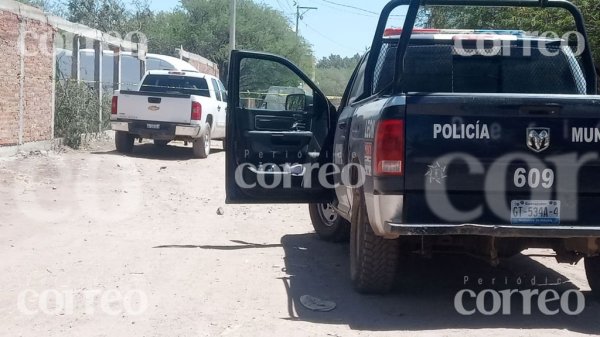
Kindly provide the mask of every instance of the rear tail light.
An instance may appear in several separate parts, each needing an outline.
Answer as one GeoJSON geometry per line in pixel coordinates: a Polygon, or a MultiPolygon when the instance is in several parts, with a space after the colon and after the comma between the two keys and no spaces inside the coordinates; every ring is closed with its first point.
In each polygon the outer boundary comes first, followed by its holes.
{"type": "Polygon", "coordinates": [[[383,120],[378,125],[375,138],[374,165],[375,176],[404,176],[405,135],[404,120],[383,120]]]}
{"type": "Polygon", "coordinates": [[[198,102],[192,102],[192,107],[191,120],[196,121],[200,121],[202,118],[202,105],[198,102]]]}
{"type": "Polygon", "coordinates": [[[111,113],[112,115],[116,115],[118,110],[118,96],[113,96],[112,98],[111,113]]]}

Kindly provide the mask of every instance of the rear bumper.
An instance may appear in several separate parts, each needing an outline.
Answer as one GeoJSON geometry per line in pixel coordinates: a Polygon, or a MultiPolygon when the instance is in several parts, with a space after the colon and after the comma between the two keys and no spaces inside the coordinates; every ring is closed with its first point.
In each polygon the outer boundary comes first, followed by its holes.
{"type": "Polygon", "coordinates": [[[202,131],[200,126],[176,126],[175,131],[175,135],[178,136],[185,136],[193,138],[197,138],[200,137],[201,131],[202,131]]]}
{"type": "Polygon", "coordinates": [[[365,200],[370,223],[375,233],[379,236],[389,239],[393,239],[403,236],[436,236],[459,235],[505,237],[561,238],[577,238],[600,237],[600,226],[535,226],[497,225],[467,224],[402,224],[404,209],[404,195],[381,195],[365,194],[365,200]]]}
{"type": "Polygon", "coordinates": [[[388,224],[395,219],[402,219],[403,217],[404,195],[377,195],[365,193],[365,201],[370,224],[377,235],[390,239],[398,238],[401,234],[393,232],[388,224]]]}
{"type": "Polygon", "coordinates": [[[201,125],[180,125],[176,124],[147,121],[137,121],[133,122],[127,121],[113,121],[110,128],[114,131],[118,131],[127,132],[140,137],[149,139],[170,140],[178,138],[199,138],[203,131],[201,125]],[[152,129],[147,126],[150,125],[158,125],[159,129],[152,129]]]}
{"type": "Polygon", "coordinates": [[[577,238],[600,237],[600,227],[596,227],[552,226],[537,227],[527,226],[499,225],[486,225],[468,224],[456,225],[424,224],[420,225],[410,224],[387,223],[387,227],[393,233],[400,236],[430,236],[453,235],[487,236],[498,237],[522,237],[545,238],[577,238]]]}
{"type": "Polygon", "coordinates": [[[111,122],[111,128],[114,132],[115,131],[129,132],[129,123],[125,122],[111,122]]]}

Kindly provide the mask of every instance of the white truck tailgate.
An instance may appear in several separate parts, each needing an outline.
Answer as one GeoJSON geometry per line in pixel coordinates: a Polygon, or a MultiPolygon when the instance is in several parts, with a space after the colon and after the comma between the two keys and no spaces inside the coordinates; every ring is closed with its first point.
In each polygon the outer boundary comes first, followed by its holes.
{"type": "Polygon", "coordinates": [[[191,117],[192,101],[191,96],[183,95],[169,95],[159,94],[154,97],[151,93],[137,92],[120,92],[118,100],[118,107],[117,114],[119,119],[141,120],[146,121],[166,122],[188,124],[191,122],[191,117]]]}

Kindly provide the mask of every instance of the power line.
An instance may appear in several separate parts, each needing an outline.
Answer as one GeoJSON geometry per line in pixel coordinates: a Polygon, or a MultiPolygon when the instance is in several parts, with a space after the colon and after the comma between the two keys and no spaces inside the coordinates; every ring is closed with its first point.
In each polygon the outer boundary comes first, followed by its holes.
{"type": "Polygon", "coordinates": [[[282,5],[282,1],[280,0],[276,0],[279,8],[281,11],[281,12],[285,17],[287,21],[291,24],[293,24],[291,19],[290,16],[295,16],[295,13],[291,13],[292,10],[294,10],[290,7],[288,1],[284,2],[287,7],[289,7],[289,11],[282,5]]]}
{"type": "Polygon", "coordinates": [[[279,8],[281,9],[282,13],[286,14],[284,13],[287,11],[282,4],[281,0],[276,0],[279,8]]]}
{"type": "Polygon", "coordinates": [[[322,33],[317,29],[316,29],[309,25],[305,22],[303,22],[304,25],[312,31],[320,36],[325,39],[332,43],[349,51],[352,51],[360,54],[360,50],[359,52],[355,47],[351,47],[341,44],[334,39],[327,36],[322,33]]]}
{"type": "MultiPolygon", "coordinates": [[[[322,5],[333,10],[351,14],[354,15],[365,17],[374,17],[374,15],[369,14],[346,9],[342,7],[342,8],[330,5],[326,3],[322,3],[322,5]]],[[[312,1],[316,2],[318,1],[314,0],[312,1]]]]}
{"type": "MultiPolygon", "coordinates": [[[[361,14],[353,12],[348,12],[350,13],[358,15],[369,16],[379,17],[381,13],[354,6],[340,3],[329,0],[321,0],[321,1],[344,8],[347,8],[360,11],[368,14],[361,14]]],[[[388,17],[406,17],[406,15],[400,14],[393,14],[388,17]]]]}
{"type": "Polygon", "coordinates": [[[290,0],[285,0],[285,3],[286,5],[289,9],[291,11],[293,10],[293,6],[291,5],[290,0]]]}
{"type": "Polygon", "coordinates": [[[320,0],[322,1],[330,4],[337,5],[337,6],[349,8],[363,12],[378,16],[381,14],[379,13],[362,8],[350,5],[343,4],[328,0],[320,0]]]}

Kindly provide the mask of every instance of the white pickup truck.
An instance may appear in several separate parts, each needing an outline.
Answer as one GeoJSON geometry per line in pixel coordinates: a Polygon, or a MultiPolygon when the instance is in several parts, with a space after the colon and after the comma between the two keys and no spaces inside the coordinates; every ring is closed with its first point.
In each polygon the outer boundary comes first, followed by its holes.
{"type": "Polygon", "coordinates": [[[132,153],[136,139],[152,139],[156,146],[164,147],[170,142],[176,140],[192,143],[194,156],[198,158],[206,158],[210,153],[211,139],[224,141],[226,133],[226,126],[227,94],[221,81],[215,77],[197,72],[157,70],[159,71],[150,71],[146,74],[138,91],[115,91],[112,102],[111,125],[112,130],[116,131],[115,143],[118,153],[132,153]]]}

